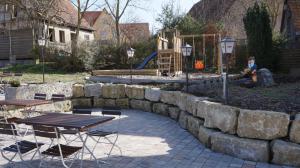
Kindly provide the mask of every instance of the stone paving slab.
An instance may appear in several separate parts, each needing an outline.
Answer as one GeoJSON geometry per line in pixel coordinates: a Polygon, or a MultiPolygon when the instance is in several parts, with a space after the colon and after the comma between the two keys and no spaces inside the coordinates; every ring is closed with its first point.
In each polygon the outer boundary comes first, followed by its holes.
{"type": "MultiPolygon", "coordinates": [[[[133,110],[123,110],[123,117],[119,120],[116,120],[99,127],[99,129],[110,130],[114,130],[116,125],[120,121],[120,135],[117,144],[121,149],[121,153],[116,147],[111,157],[107,158],[105,154],[109,149],[109,146],[103,144],[98,146],[95,151],[98,158],[110,164],[100,165],[105,168],[289,168],[265,163],[260,163],[242,160],[223,154],[213,152],[209,149],[205,148],[202,144],[189,133],[183,129],[174,121],[169,118],[150,113],[133,110]]],[[[49,167],[62,167],[61,161],[52,161],[48,160],[47,165],[49,167]]],[[[88,160],[90,156],[85,156],[84,167],[96,167],[95,163],[88,160]]],[[[14,143],[10,140],[4,141],[0,134],[0,145],[8,145],[14,143]]],[[[37,156],[33,161],[27,161],[34,167],[38,167],[39,159],[37,156]]],[[[9,167],[6,161],[0,156],[0,167],[9,167]]],[[[12,167],[23,168],[25,164],[19,161],[12,167]]],[[[91,148],[94,144],[92,140],[88,140],[88,146],[91,148]]],[[[76,161],[72,167],[79,167],[80,162],[76,161]]],[[[33,141],[33,137],[29,134],[26,139],[33,141]]],[[[98,115],[99,109],[95,109],[95,115],[98,115]]],[[[39,139],[39,141],[46,142],[46,139],[39,139]]],[[[30,156],[26,156],[24,160],[28,160],[30,156]]],[[[80,145],[78,142],[76,145],[80,145]]]]}

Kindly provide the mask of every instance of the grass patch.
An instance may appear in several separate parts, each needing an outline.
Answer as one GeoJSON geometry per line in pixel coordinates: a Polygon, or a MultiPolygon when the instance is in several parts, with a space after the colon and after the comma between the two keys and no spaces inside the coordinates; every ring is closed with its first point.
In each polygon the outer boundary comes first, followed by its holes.
{"type": "MultiPolygon", "coordinates": [[[[37,64],[35,65],[19,65],[11,66],[3,68],[0,69],[0,72],[7,71],[14,73],[18,72],[23,73],[23,76],[17,77],[14,76],[10,77],[6,77],[2,79],[8,82],[11,81],[19,81],[22,83],[41,83],[43,80],[43,68],[42,64],[37,64]]],[[[64,71],[52,68],[51,63],[47,63],[46,65],[45,63],[45,81],[46,83],[65,82],[77,82],[82,83],[85,81],[85,77],[90,76],[90,74],[85,72],[75,73],[71,73],[64,71]]]]}
{"type": "MultiPolygon", "coordinates": [[[[24,73],[41,74],[43,73],[43,66],[42,64],[28,65],[24,65],[18,64],[20,65],[10,66],[1,69],[2,71],[19,72],[24,73]]],[[[61,70],[59,70],[52,68],[51,63],[46,63],[45,66],[45,73],[52,74],[63,74],[68,73],[61,70]]]]}

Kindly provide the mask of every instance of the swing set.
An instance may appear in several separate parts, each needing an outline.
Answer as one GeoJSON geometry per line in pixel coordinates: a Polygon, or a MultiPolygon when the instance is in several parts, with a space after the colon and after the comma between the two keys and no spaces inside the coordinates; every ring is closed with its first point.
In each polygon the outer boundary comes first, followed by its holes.
{"type": "Polygon", "coordinates": [[[189,67],[193,67],[194,72],[200,71],[204,71],[213,72],[217,70],[220,72],[221,66],[221,46],[220,48],[221,34],[210,34],[188,35],[180,35],[180,31],[176,30],[161,31],[158,36],[157,48],[158,50],[158,58],[157,60],[158,70],[161,74],[176,75],[182,74],[182,69],[183,62],[181,52],[181,46],[186,43],[190,44],[193,48],[192,56],[193,64],[189,67]]]}

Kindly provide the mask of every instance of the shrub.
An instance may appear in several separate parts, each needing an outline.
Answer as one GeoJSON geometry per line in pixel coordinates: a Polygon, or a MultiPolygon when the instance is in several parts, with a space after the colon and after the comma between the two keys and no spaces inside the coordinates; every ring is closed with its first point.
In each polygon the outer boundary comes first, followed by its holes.
{"type": "MultiPolygon", "coordinates": [[[[149,55],[155,51],[156,51],[156,39],[157,38],[153,37],[151,39],[147,41],[143,41],[133,44],[130,46],[128,44],[123,44],[120,46],[108,45],[110,46],[102,46],[98,47],[98,52],[95,57],[95,61],[94,68],[97,69],[129,69],[130,67],[130,62],[127,56],[127,48],[131,47],[135,49],[135,54],[133,60],[133,68],[134,68],[138,65],[149,55]]],[[[147,66],[147,68],[152,68],[156,65],[155,64],[154,62],[150,62],[147,66]]]]}
{"type": "Polygon", "coordinates": [[[20,81],[16,80],[13,80],[8,83],[12,86],[10,87],[19,87],[20,85],[20,81]]]}
{"type": "Polygon", "coordinates": [[[270,18],[266,5],[263,3],[259,5],[257,1],[254,6],[249,8],[243,20],[247,36],[249,53],[250,55],[255,57],[258,65],[261,68],[266,67],[264,68],[268,68],[272,70],[276,70],[278,61],[278,56],[272,51],[274,51],[272,38],[272,30],[270,22],[270,18]]]}

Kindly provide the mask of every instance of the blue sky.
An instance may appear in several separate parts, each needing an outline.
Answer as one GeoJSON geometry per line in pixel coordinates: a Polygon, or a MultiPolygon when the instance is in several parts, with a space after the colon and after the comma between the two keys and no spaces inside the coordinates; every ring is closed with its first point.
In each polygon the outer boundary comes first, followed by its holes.
{"type": "MultiPolygon", "coordinates": [[[[161,12],[162,5],[167,3],[171,0],[147,0],[138,5],[145,9],[128,9],[128,10],[125,14],[122,20],[122,22],[146,22],[150,23],[150,28],[151,32],[160,29],[160,26],[155,20],[161,12]]],[[[175,6],[179,9],[181,13],[185,12],[185,13],[189,11],[192,6],[196,3],[200,1],[201,0],[174,0],[175,4],[175,6]]]]}

